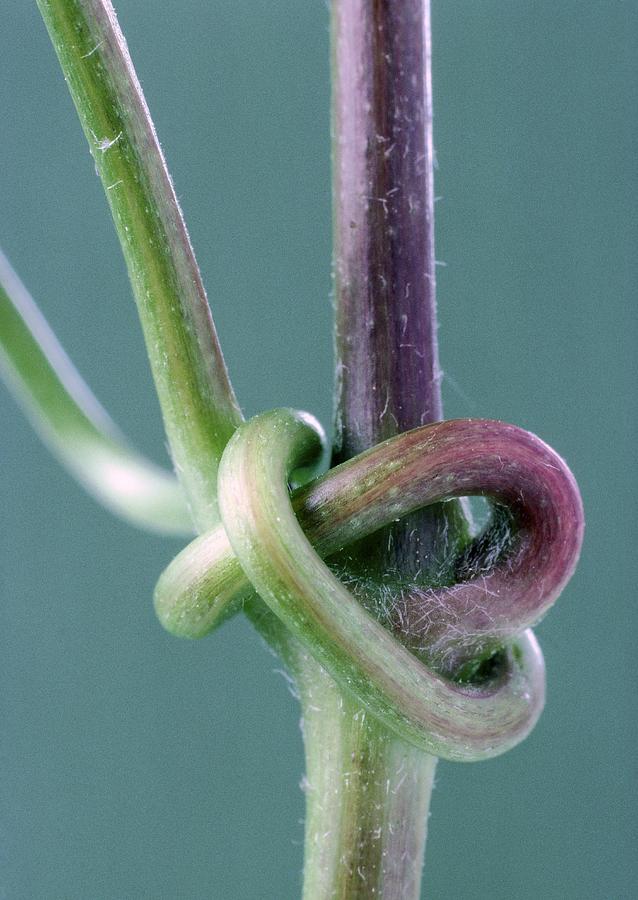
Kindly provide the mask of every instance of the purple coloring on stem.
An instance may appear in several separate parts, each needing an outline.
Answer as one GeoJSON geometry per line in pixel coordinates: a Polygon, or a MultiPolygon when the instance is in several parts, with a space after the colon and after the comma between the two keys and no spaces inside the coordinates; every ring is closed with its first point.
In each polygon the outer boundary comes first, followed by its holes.
{"type": "Polygon", "coordinates": [[[442,418],[436,330],[431,108],[429,6],[421,0],[404,0],[400,3],[347,0],[336,4],[334,119],[334,231],[340,418],[337,457],[346,459],[392,435],[442,418]]]}
{"type": "MultiPolygon", "coordinates": [[[[430,11],[428,0],[334,0],[333,7],[333,174],[336,378],[337,389],[334,462],[341,462],[391,436],[443,418],[436,330],[430,11]]],[[[457,504],[443,508],[431,508],[392,526],[355,549],[356,565],[411,574],[429,569],[443,535],[452,542],[466,527],[457,504]]]]}

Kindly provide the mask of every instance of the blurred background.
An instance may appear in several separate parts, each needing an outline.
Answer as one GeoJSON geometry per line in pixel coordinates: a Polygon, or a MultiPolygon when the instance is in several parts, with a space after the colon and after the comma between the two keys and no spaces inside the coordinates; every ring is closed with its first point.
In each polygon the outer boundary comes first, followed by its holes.
{"type": "MultiPolygon", "coordinates": [[[[589,524],[581,566],[560,601],[537,630],[548,664],[548,704],[540,723],[527,742],[500,759],[473,765],[440,763],[431,811],[424,898],[475,900],[610,900],[636,896],[636,707],[635,638],[636,385],[638,1],[433,0],[438,289],[446,415],[500,417],[536,432],[569,460],[582,489],[589,524]]],[[[0,897],[13,900],[297,898],[301,884],[303,759],[297,709],[274,660],[241,617],[196,644],[163,634],[150,605],[155,579],[181,543],[143,535],[109,517],[49,457],[4,389],[0,389],[1,673],[0,897]]],[[[324,0],[145,0],[119,0],[117,7],[185,211],[234,384],[246,415],[282,404],[306,408],[331,425],[331,338],[328,8],[324,0]]],[[[135,311],[102,191],[51,46],[33,2],[4,0],[0,14],[0,110],[0,242],[78,366],[115,419],[150,456],[166,462],[162,430],[135,311]]]]}

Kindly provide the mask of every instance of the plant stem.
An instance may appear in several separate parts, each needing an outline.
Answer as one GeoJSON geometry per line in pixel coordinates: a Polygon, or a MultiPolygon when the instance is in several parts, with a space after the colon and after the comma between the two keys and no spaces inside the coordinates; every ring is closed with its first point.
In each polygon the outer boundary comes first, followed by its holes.
{"type": "MultiPolygon", "coordinates": [[[[335,462],[345,460],[394,434],[443,417],[436,336],[433,169],[429,0],[333,0],[333,192],[337,381],[335,462]]],[[[404,744],[378,723],[355,720],[352,702],[323,673],[323,702],[309,686],[320,678],[310,664],[296,667],[304,713],[306,754],[310,786],[306,827],[306,900],[382,898],[386,900],[416,900],[419,896],[426,818],[435,764],[434,758],[404,744]]],[[[440,535],[464,532],[458,508],[429,507],[364,540],[347,562],[359,570],[427,580],[449,548],[440,548],[440,535]]]]}
{"type": "MultiPolygon", "coordinates": [[[[136,297],[173,459],[200,536],[177,557],[158,582],[155,605],[165,626],[193,637],[212,629],[244,601],[247,615],[288,665],[299,687],[307,764],[304,900],[418,900],[431,789],[438,755],[470,761],[502,752],[530,731],[543,705],[543,661],[531,631],[523,631],[552,601],[573,570],[582,537],[582,509],[574,481],[563,462],[535,437],[503,423],[469,420],[431,425],[442,416],[436,331],[429,0],[333,0],[334,237],[337,374],[335,469],[290,497],[296,473],[318,463],[324,444],[323,431],[308,414],[276,409],[243,424],[228,378],[190,242],[144,99],[110,0],[37,0],[58,54],[112,210],[136,297]],[[469,532],[458,498],[466,493],[486,494],[502,505],[501,517],[468,548],[469,532]],[[517,532],[490,559],[489,571],[471,569],[506,519],[517,532]],[[470,681],[481,654],[491,664],[498,650],[497,675],[486,684],[470,681]],[[376,592],[390,591],[395,610],[372,618],[376,592]],[[497,599],[491,611],[477,605],[478,575],[483,593],[497,599]],[[322,549],[352,586],[352,592],[320,558],[322,549]],[[426,604],[440,601],[433,625],[426,604]],[[468,583],[452,583],[459,571],[468,583]]],[[[141,521],[171,516],[170,529],[183,524],[177,484],[122,446],[26,300],[24,290],[0,258],[0,314],[6,367],[54,447],[97,493],[109,463],[146,480],[132,506],[126,490],[110,501],[141,521]]]]}
{"type": "Polygon", "coordinates": [[[428,0],[405,0],[400,5],[383,0],[333,0],[333,183],[337,367],[339,377],[337,455],[348,458],[390,435],[442,418],[435,310],[434,209],[432,164],[429,14],[428,0]]]}
{"type": "Polygon", "coordinates": [[[194,531],[183,493],[175,477],[152,463],[131,448],[75,369],[31,297],[4,255],[0,251],[0,371],[43,440],[81,484],[107,507],[135,525],[168,534],[190,535],[194,531]]]}
{"type": "Polygon", "coordinates": [[[150,116],[110,0],[37,0],[61,64],[110,205],[136,299],[175,468],[185,490],[196,526],[202,531],[217,522],[216,478],[218,461],[227,442],[241,418],[228,377],[190,241],[150,116]]]}
{"type": "Polygon", "coordinates": [[[303,786],[306,796],[306,819],[304,900],[321,900],[325,898],[419,898],[422,860],[431,788],[436,765],[436,757],[428,755],[401,740],[366,712],[355,699],[344,693],[314,659],[303,655],[292,662],[304,712],[303,732],[306,749],[306,775],[303,786]]]}

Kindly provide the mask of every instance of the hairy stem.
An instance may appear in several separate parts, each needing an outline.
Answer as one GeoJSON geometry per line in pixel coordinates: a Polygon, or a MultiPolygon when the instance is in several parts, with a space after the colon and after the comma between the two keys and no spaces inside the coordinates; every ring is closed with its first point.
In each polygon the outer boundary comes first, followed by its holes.
{"type": "MultiPolygon", "coordinates": [[[[563,461],[534,436],[503,423],[480,420],[438,421],[442,415],[436,335],[431,110],[429,0],[333,0],[334,235],[337,377],[335,468],[291,495],[290,486],[322,458],[322,428],[307,414],[280,408],[243,423],[230,385],[197,267],[164,160],[110,0],[37,0],[65,73],[112,210],[139,309],[173,459],[200,537],[180,553],[158,581],[155,606],[164,625],[175,633],[199,637],[244,604],[246,613],[291,669],[301,697],[307,766],[304,900],[418,900],[427,815],[437,756],[468,761],[501,754],[529,733],[542,709],[545,688],[542,656],[529,627],[549,607],[573,570],[582,538],[582,508],[575,483],[563,461]],[[472,540],[458,498],[481,494],[494,501],[493,524],[472,540]],[[387,611],[375,603],[375,593],[393,595],[387,611]]],[[[176,484],[120,445],[107,418],[82,394],[82,385],[69,368],[22,296],[24,290],[0,259],[0,328],[16,340],[4,353],[6,367],[54,447],[71,459],[77,450],[83,463],[68,463],[99,494],[99,481],[114,459],[128,473],[140,470],[146,496],[128,514],[155,520],[163,503],[169,515],[181,516],[176,484]]]]}
{"type": "Polygon", "coordinates": [[[150,116],[110,0],[37,0],[61,64],[110,205],[136,299],[175,468],[187,496],[195,524],[201,529],[209,527],[217,520],[216,478],[218,459],[241,417],[230,385],[199,272],[180,209],[150,116]]]}
{"type": "Polygon", "coordinates": [[[332,897],[344,898],[361,897],[418,897],[421,875],[419,862],[425,840],[430,795],[437,757],[428,755],[406,743],[368,714],[358,702],[338,688],[335,682],[314,659],[299,655],[291,661],[304,710],[303,729],[307,760],[303,786],[306,796],[306,842],[307,864],[304,885],[304,900],[332,897]]]}
{"type": "MultiPolygon", "coordinates": [[[[373,0],[333,0],[333,184],[337,381],[335,461],[346,460],[389,436],[441,418],[440,374],[436,339],[432,119],[429,0],[373,0]]],[[[330,808],[315,799],[309,805],[306,835],[306,884],[322,884],[311,900],[333,897],[408,900],[419,897],[426,815],[435,762],[430,755],[409,751],[409,778],[397,779],[397,763],[406,749],[378,723],[360,729],[340,719],[340,753],[325,755],[313,743],[334,726],[334,704],[326,704],[324,725],[319,711],[311,715],[314,726],[306,735],[307,766],[314,771],[318,757],[331,767],[322,773],[323,786],[334,785],[330,808]],[[320,875],[327,865],[317,846],[317,836],[336,812],[346,825],[332,848],[332,880],[320,875]],[[396,842],[395,834],[376,807],[390,804],[401,811],[402,841],[396,842]],[[375,785],[394,784],[393,797],[379,798],[375,785]],[[357,760],[357,777],[346,779],[343,769],[357,760]]],[[[399,576],[428,578],[428,569],[439,556],[436,536],[462,530],[458,510],[432,507],[414,514],[366,539],[345,559],[348,566],[378,578],[390,569],[399,576]]]]}
{"type": "MultiPolygon", "coordinates": [[[[498,582],[512,572],[513,603],[505,592],[500,605],[516,630],[510,647],[501,656],[496,674],[482,683],[464,684],[440,676],[375,620],[314,550],[295,513],[287,487],[295,469],[317,461],[321,454],[321,432],[310,415],[284,409],[262,414],[240,427],[229,443],[220,464],[220,510],[226,535],[243,573],[293,643],[298,641],[341,687],[345,699],[349,697],[407,743],[438,756],[467,761],[495,755],[514,745],[528,733],[543,706],[543,661],[531,632],[519,633],[556,595],[539,593],[537,584],[530,586],[523,570],[540,556],[524,536],[518,554],[495,565],[492,580],[485,578],[487,592],[499,594],[498,582]]],[[[417,508],[418,496],[405,486],[417,479],[407,453],[405,469],[376,470],[385,487],[380,493],[373,474],[364,472],[364,490],[355,477],[345,490],[361,513],[341,523],[342,535],[365,519],[365,506],[384,522],[386,516],[417,508]],[[373,485],[366,501],[366,486],[373,485]]],[[[558,588],[573,566],[579,540],[571,541],[565,554],[561,545],[565,532],[559,527],[547,536],[554,549],[541,555],[543,569],[558,588]]],[[[429,459],[426,431],[468,423],[441,423],[406,433],[375,448],[385,450],[412,440],[415,457],[429,459]]],[[[200,562],[206,565],[206,552],[200,560],[195,540],[187,557],[194,566],[179,569],[185,578],[197,577],[200,562]]],[[[219,587],[227,602],[233,567],[218,559],[219,587]]],[[[470,646],[502,637],[497,614],[491,631],[468,635],[470,646]]],[[[558,474],[565,490],[560,509],[567,513],[574,509],[572,483],[558,474]]],[[[267,619],[263,627],[286,659],[291,655],[267,619]]],[[[480,607],[480,583],[462,585],[473,598],[473,607],[480,607]]],[[[459,639],[459,620],[452,609],[452,640],[459,639]]],[[[412,486],[427,493],[428,473],[424,471],[422,483],[412,486]]],[[[494,471],[494,457],[491,453],[482,462],[494,471]]],[[[531,506],[543,507],[543,489],[531,506]]],[[[170,590],[170,575],[159,591],[170,590]]],[[[461,613],[465,606],[462,593],[450,600],[461,600],[461,613]]],[[[462,480],[472,491],[472,475],[462,480]]],[[[321,708],[320,693],[313,704],[321,708]]],[[[550,521],[558,511],[555,507],[549,514],[550,521]]],[[[508,452],[504,441],[498,449],[508,452]]]]}
{"type": "MultiPolygon", "coordinates": [[[[317,461],[321,454],[321,431],[307,414],[275,409],[244,424],[229,442],[220,465],[220,510],[226,535],[246,578],[267,605],[266,615],[249,599],[247,611],[260,631],[283,656],[299,684],[302,703],[312,727],[307,735],[308,771],[330,794],[314,793],[306,827],[307,898],[416,897],[420,878],[424,804],[432,774],[432,755],[468,761],[503,753],[530,732],[544,704],[543,658],[530,630],[512,637],[487,681],[463,684],[439,676],[373,618],[318,556],[293,511],[288,485],[296,469],[317,461]],[[381,784],[394,785],[388,804],[401,811],[403,840],[396,842],[396,824],[379,807],[381,784]],[[400,760],[410,761],[410,791],[395,769],[400,760]]],[[[562,497],[547,516],[555,531],[541,534],[547,495],[543,486],[531,503],[541,518],[530,527],[544,545],[540,554],[523,538],[519,550],[532,568],[529,551],[553,573],[557,590],[574,568],[581,536],[569,537],[570,523],[578,520],[580,500],[564,463],[545,486],[562,485],[562,497]]],[[[484,472],[498,493],[514,492],[519,466],[499,466],[495,451],[508,456],[507,440],[495,444],[487,440],[484,472]]],[[[463,420],[424,427],[400,436],[359,457],[359,461],[400,443],[416,441],[414,459],[429,460],[426,432],[471,427],[476,423],[463,420]]],[[[404,467],[391,466],[385,513],[405,511],[392,501],[408,492],[415,475],[407,453],[404,467]]],[[[351,492],[354,503],[369,489],[372,507],[381,497],[370,471],[351,492]]],[[[527,591],[523,562],[522,595],[511,603],[505,591],[501,597],[510,614],[534,615],[527,602],[520,603],[527,591]]],[[[461,484],[473,493],[479,488],[465,450],[460,450],[461,484]]],[[[540,446],[530,461],[531,482],[550,459],[540,446]]],[[[420,489],[438,480],[433,497],[444,498],[448,476],[432,480],[425,471],[420,489]]],[[[551,600],[540,596],[536,580],[527,597],[533,605],[551,600]]],[[[496,429],[497,438],[513,427],[496,423],[478,423],[496,429]]],[[[221,592],[228,588],[229,567],[221,565],[221,592]]],[[[515,428],[523,444],[539,440],[515,428]]],[[[506,560],[499,575],[506,575],[511,567],[506,560]]],[[[454,439],[446,445],[455,458],[454,439]]],[[[471,445],[482,447],[476,435],[471,445]]]]}

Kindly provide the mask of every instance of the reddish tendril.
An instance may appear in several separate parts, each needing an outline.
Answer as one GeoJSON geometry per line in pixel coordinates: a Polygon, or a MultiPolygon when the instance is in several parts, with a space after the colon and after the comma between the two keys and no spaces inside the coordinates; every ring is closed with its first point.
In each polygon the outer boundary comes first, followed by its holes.
{"type": "Polygon", "coordinates": [[[501,753],[527,735],[542,709],[544,688],[542,658],[528,626],[538,620],[558,596],[574,569],[582,540],[583,516],[577,485],[563,460],[541,440],[514,426],[486,420],[456,420],[425,426],[390,439],[307,484],[290,499],[287,483],[295,469],[316,462],[321,453],[321,433],[311,417],[288,410],[274,410],[243,424],[228,445],[220,469],[219,489],[223,526],[196,540],[176,558],[160,579],[156,596],[157,612],[171,630],[199,635],[217,624],[252,585],[281,623],[313,653],[339,683],[406,740],[449,758],[476,759],[501,753]],[[393,521],[430,503],[467,495],[489,496],[497,511],[492,524],[465,549],[456,566],[459,583],[437,588],[416,584],[404,593],[395,607],[407,648],[368,614],[321,559],[393,521]],[[476,683],[464,685],[443,676],[476,670],[478,662],[503,647],[500,664],[476,683]]]}
{"type": "MultiPolygon", "coordinates": [[[[463,660],[495,648],[540,619],[561,593],[574,571],[582,543],[584,520],[580,495],[574,477],[564,461],[538,437],[513,425],[491,420],[461,419],[428,425],[390,439],[326,474],[320,482],[307,486],[295,500],[305,529],[320,548],[330,521],[338,515],[345,530],[357,522],[357,539],[423,506],[457,497],[484,496],[494,503],[495,519],[456,562],[457,584],[436,588],[414,586],[398,599],[394,614],[395,623],[413,648],[426,647],[428,656],[449,672],[455,672],[463,660]],[[360,488],[352,491],[352,479],[360,488]]],[[[333,532],[329,543],[332,551],[337,534],[333,532]]]]}

